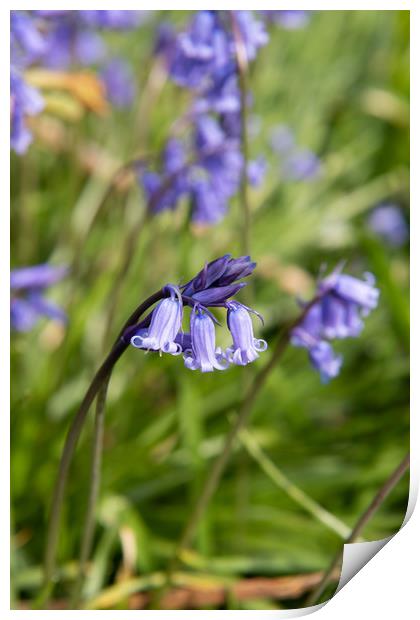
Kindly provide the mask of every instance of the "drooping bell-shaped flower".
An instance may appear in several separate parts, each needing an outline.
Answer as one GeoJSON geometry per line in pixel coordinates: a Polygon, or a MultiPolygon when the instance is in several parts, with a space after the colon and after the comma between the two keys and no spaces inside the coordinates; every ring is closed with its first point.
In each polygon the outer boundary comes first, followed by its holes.
{"type": "Polygon", "coordinates": [[[309,350],[309,357],[311,362],[315,369],[319,371],[322,383],[327,383],[330,379],[334,378],[339,374],[342,363],[342,356],[335,354],[331,345],[325,341],[320,341],[309,350]]]}
{"type": "Polygon", "coordinates": [[[320,282],[317,290],[321,293],[331,291],[344,301],[356,304],[362,312],[363,316],[367,316],[371,310],[377,307],[379,296],[379,290],[374,286],[375,282],[374,276],[366,272],[364,281],[349,275],[341,273],[336,269],[332,274],[320,282]]]}
{"type": "Polygon", "coordinates": [[[295,326],[291,332],[291,343],[295,346],[307,348],[312,365],[319,371],[324,382],[338,375],[342,362],[341,356],[336,356],[328,341],[335,339],[341,339],[359,336],[364,326],[362,318],[366,316],[377,306],[380,291],[374,287],[375,278],[370,274],[366,274],[364,281],[342,273],[339,266],[333,273],[320,281],[317,288],[317,297],[312,301],[299,325],[295,326]]]}
{"type": "Polygon", "coordinates": [[[358,336],[363,328],[363,322],[360,318],[357,305],[343,300],[334,294],[328,294],[320,302],[321,307],[322,329],[323,335],[328,339],[332,339],[336,338],[340,339],[358,336]]]}
{"type": "Polygon", "coordinates": [[[250,314],[247,308],[241,304],[236,302],[229,302],[228,306],[227,323],[233,339],[233,346],[227,349],[226,353],[230,362],[239,365],[245,365],[253,361],[259,357],[259,353],[267,349],[267,343],[263,340],[254,338],[253,328],[250,314]]]}
{"type": "Polygon", "coordinates": [[[147,350],[156,350],[174,355],[179,355],[182,351],[182,347],[175,340],[181,327],[183,307],[181,296],[178,288],[169,284],[167,287],[170,291],[170,297],[163,299],[156,307],[152,314],[150,326],[145,329],[140,329],[135,335],[131,337],[131,343],[134,347],[147,350]]]}
{"type": "Polygon", "coordinates": [[[191,316],[190,322],[191,334],[191,350],[187,350],[184,354],[184,358],[185,366],[191,370],[195,370],[199,369],[203,372],[211,372],[215,369],[224,370],[230,365],[224,357],[220,348],[216,348],[215,341],[215,329],[213,321],[203,308],[199,307],[194,307],[191,316]]]}

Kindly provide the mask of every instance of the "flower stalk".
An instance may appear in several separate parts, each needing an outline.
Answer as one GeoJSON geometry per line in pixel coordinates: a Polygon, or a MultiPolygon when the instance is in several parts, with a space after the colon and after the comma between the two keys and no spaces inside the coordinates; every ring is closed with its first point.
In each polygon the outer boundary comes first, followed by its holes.
{"type": "Polygon", "coordinates": [[[75,449],[91,405],[102,387],[109,378],[115,365],[130,344],[123,339],[124,332],[130,327],[136,324],[139,318],[154,304],[166,295],[165,290],[161,289],[140,304],[130,316],[122,328],[114,345],[103,363],[95,375],[84,397],[77,413],[73,420],[66,438],[61,458],[57,480],[54,490],[48,530],[44,566],[44,588],[39,599],[43,603],[48,599],[53,587],[60,520],[65,490],[70,466],[75,449]]]}
{"type": "Polygon", "coordinates": [[[249,158],[248,137],[247,133],[248,129],[247,98],[248,68],[248,60],[246,46],[239,25],[235,16],[235,11],[230,11],[230,14],[233,36],[235,44],[235,53],[239,86],[240,102],[240,129],[241,149],[243,160],[239,189],[243,220],[241,228],[242,233],[241,244],[241,252],[245,254],[250,254],[251,216],[248,193],[248,168],[249,158]]]}
{"type": "Polygon", "coordinates": [[[94,431],[91,469],[89,478],[90,480],[90,487],[87,507],[79,560],[78,574],[76,582],[74,587],[71,606],[73,609],[78,608],[86,575],[87,564],[90,556],[94,532],[95,517],[95,513],[100,487],[102,456],[105,414],[105,406],[110,376],[103,384],[96,398],[96,405],[94,431]]]}

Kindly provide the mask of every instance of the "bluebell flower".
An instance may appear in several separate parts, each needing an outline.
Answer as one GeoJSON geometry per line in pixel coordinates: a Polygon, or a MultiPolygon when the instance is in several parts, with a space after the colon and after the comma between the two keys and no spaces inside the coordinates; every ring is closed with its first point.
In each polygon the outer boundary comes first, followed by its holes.
{"type": "Polygon", "coordinates": [[[26,82],[12,66],[10,80],[11,112],[11,147],[17,154],[21,155],[25,153],[29,145],[32,141],[32,135],[26,124],[26,116],[35,116],[41,112],[44,107],[44,101],[39,91],[26,83],[26,82]]]}
{"type": "Polygon", "coordinates": [[[246,50],[248,62],[254,60],[257,54],[258,49],[268,43],[269,37],[263,22],[258,20],[251,11],[241,10],[234,12],[235,16],[242,38],[246,50]]]}
{"type": "Polygon", "coordinates": [[[107,96],[110,102],[118,108],[124,108],[128,107],[132,104],[135,94],[135,84],[133,71],[128,63],[123,58],[112,58],[101,68],[100,75],[105,85],[107,96]]]}
{"type": "Polygon", "coordinates": [[[201,372],[211,372],[215,369],[221,370],[225,370],[229,365],[220,348],[216,348],[215,340],[216,340],[214,323],[212,319],[198,304],[191,312],[190,326],[191,342],[191,349],[184,352],[184,362],[186,367],[191,370],[201,370],[201,372]]]}
{"type": "Polygon", "coordinates": [[[49,25],[49,28],[45,36],[46,51],[43,57],[42,61],[45,66],[55,69],[65,69],[74,64],[80,64],[84,66],[88,66],[103,60],[106,54],[106,47],[102,38],[98,33],[91,30],[82,25],[75,14],[61,19],[53,19],[49,25]]]}
{"type": "Polygon", "coordinates": [[[371,310],[377,307],[379,296],[379,290],[374,286],[375,282],[375,277],[371,273],[366,273],[364,281],[342,273],[340,269],[336,269],[331,275],[323,279],[318,285],[318,291],[322,294],[329,293],[334,294],[343,301],[357,305],[363,316],[367,316],[371,310]]]}
{"type": "Polygon", "coordinates": [[[196,156],[200,166],[213,181],[214,185],[218,188],[219,195],[227,200],[237,191],[240,182],[243,160],[238,141],[227,138],[223,130],[214,118],[207,116],[203,116],[197,119],[195,144],[197,154],[196,156]]]}
{"type": "Polygon", "coordinates": [[[228,327],[231,333],[233,341],[233,346],[227,349],[226,353],[230,362],[239,365],[246,365],[259,357],[259,353],[267,349],[267,344],[265,340],[254,338],[253,328],[249,309],[237,302],[228,302],[228,310],[227,317],[228,327]]]}
{"type": "Polygon", "coordinates": [[[212,225],[221,221],[225,215],[227,210],[227,199],[224,193],[220,191],[217,182],[210,178],[198,178],[191,181],[191,198],[192,214],[191,219],[195,224],[204,225],[212,225]]]}
{"type": "Polygon", "coordinates": [[[400,208],[396,205],[392,204],[383,204],[375,208],[371,213],[368,219],[368,226],[372,231],[386,241],[390,245],[396,247],[400,247],[405,244],[409,237],[409,231],[407,223],[400,208]]]}
{"type": "Polygon", "coordinates": [[[226,33],[222,27],[216,11],[197,11],[187,31],[180,34],[177,38],[170,70],[171,77],[180,85],[190,88],[197,88],[216,71],[225,65],[229,60],[229,46],[226,33]]]}
{"type": "Polygon", "coordinates": [[[34,20],[31,15],[24,11],[17,11],[15,10],[10,12],[11,52],[12,63],[16,66],[24,67],[30,64],[39,58],[45,51],[45,41],[34,20]]]}
{"type": "Polygon", "coordinates": [[[106,29],[123,30],[136,27],[143,19],[147,11],[112,11],[69,10],[65,11],[36,11],[32,12],[42,21],[42,30],[44,37],[44,52],[39,59],[44,66],[57,69],[65,69],[74,64],[79,64],[87,66],[101,62],[106,56],[107,49],[105,42],[100,33],[94,29],[106,29]]]}
{"type": "Polygon", "coordinates": [[[323,383],[327,383],[332,379],[338,376],[342,365],[342,356],[335,354],[331,345],[325,341],[319,341],[314,346],[309,349],[309,358],[312,365],[320,374],[321,380],[323,383]]]}
{"type": "MultiPolygon", "coordinates": [[[[194,91],[194,97],[189,114],[193,127],[193,136],[190,146],[190,165],[188,170],[183,170],[185,190],[178,197],[186,195],[190,198],[192,222],[202,225],[215,224],[221,220],[227,211],[230,199],[238,190],[244,164],[240,146],[241,138],[241,120],[240,115],[241,99],[237,73],[236,52],[237,41],[233,35],[231,21],[220,11],[196,11],[187,29],[174,37],[172,31],[166,28],[160,33],[155,47],[157,53],[164,57],[170,76],[178,84],[194,91]]],[[[253,60],[257,52],[269,39],[264,26],[250,11],[234,11],[234,17],[249,60],[253,60]]],[[[147,194],[152,187],[165,183],[165,174],[148,171],[141,181],[147,194]]],[[[249,165],[250,181],[256,184],[262,180],[263,168],[259,160],[249,165]]],[[[159,197],[159,210],[175,207],[177,195],[170,195],[163,200],[159,197]]]]}
{"type": "Polygon", "coordinates": [[[163,155],[163,166],[160,172],[141,169],[139,173],[139,179],[146,194],[149,206],[154,213],[175,208],[182,197],[189,197],[192,209],[192,222],[199,224],[214,224],[222,219],[227,209],[229,200],[236,192],[240,182],[243,160],[237,140],[228,138],[216,119],[205,114],[196,120],[194,140],[189,149],[192,154],[188,156],[185,145],[178,140],[172,139],[167,142],[163,155]]]}
{"type": "Polygon", "coordinates": [[[342,361],[341,357],[335,355],[328,341],[336,339],[341,339],[359,336],[364,326],[363,319],[378,305],[379,291],[374,285],[375,281],[372,274],[366,274],[364,281],[342,273],[341,268],[337,268],[333,273],[318,283],[316,300],[310,304],[301,322],[291,331],[291,344],[307,349],[312,365],[319,370],[323,382],[336,376],[341,368],[342,361]]]}
{"type": "Polygon", "coordinates": [[[181,141],[174,139],[170,139],[166,144],[163,153],[163,164],[161,173],[148,170],[140,169],[138,175],[139,180],[147,197],[148,207],[152,212],[157,213],[169,209],[174,209],[177,205],[182,196],[190,190],[189,175],[189,168],[187,165],[187,157],[185,149],[181,141]]]}
{"type": "Polygon", "coordinates": [[[152,314],[150,326],[137,332],[131,339],[131,343],[134,347],[149,350],[156,350],[174,355],[179,355],[182,351],[182,347],[175,340],[181,327],[183,307],[181,296],[178,288],[168,284],[166,288],[170,291],[170,297],[163,299],[156,307],[152,314]]]}
{"type": "Polygon", "coordinates": [[[234,66],[232,68],[215,76],[210,86],[202,92],[198,94],[196,101],[193,103],[192,110],[194,114],[206,114],[210,112],[214,112],[223,115],[235,116],[239,121],[240,103],[240,93],[236,74],[233,72],[234,66]]]}
{"type": "Polygon", "coordinates": [[[135,347],[141,349],[158,351],[175,355],[183,354],[185,366],[192,370],[199,369],[203,372],[226,369],[230,363],[245,365],[255,360],[260,352],[267,348],[266,341],[255,339],[249,312],[257,313],[232,299],[246,283],[239,281],[251,274],[256,266],[247,255],[234,260],[230,255],[225,255],[208,264],[189,282],[178,287],[169,284],[164,288],[168,296],[162,300],[148,317],[137,327],[130,327],[124,335],[124,339],[135,347]],[[214,307],[225,308],[228,313],[228,324],[233,340],[233,345],[224,352],[216,346],[215,319],[210,309],[214,307]],[[185,307],[191,308],[190,325],[190,333],[182,332],[182,314],[185,307]]]}
{"type": "Polygon", "coordinates": [[[68,271],[66,267],[53,267],[47,264],[43,264],[35,266],[16,269],[11,272],[11,324],[12,328],[18,331],[28,331],[37,323],[40,317],[44,316],[63,323],[66,323],[66,316],[62,309],[57,306],[52,302],[45,298],[45,292],[48,288],[62,279],[68,271]]]}

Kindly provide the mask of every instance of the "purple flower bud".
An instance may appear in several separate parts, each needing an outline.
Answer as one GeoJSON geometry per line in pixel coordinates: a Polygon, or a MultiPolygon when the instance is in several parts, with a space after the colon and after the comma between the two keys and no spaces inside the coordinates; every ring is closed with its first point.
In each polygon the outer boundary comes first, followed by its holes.
{"type": "Polygon", "coordinates": [[[207,264],[205,266],[193,279],[182,287],[185,295],[191,296],[196,291],[208,288],[224,274],[231,258],[230,254],[223,255],[224,256],[214,260],[207,264]]]}
{"type": "Polygon", "coordinates": [[[230,362],[239,365],[245,365],[253,361],[259,357],[259,352],[267,350],[267,343],[263,340],[259,340],[254,337],[251,318],[248,310],[242,304],[235,302],[229,302],[227,318],[228,326],[233,338],[233,346],[227,349],[226,353],[230,362]]]}
{"type": "Polygon", "coordinates": [[[149,350],[157,350],[174,355],[179,355],[182,351],[181,345],[175,341],[177,335],[181,327],[183,306],[180,293],[178,288],[171,285],[166,286],[170,291],[170,297],[164,299],[158,304],[153,312],[149,328],[139,330],[139,332],[131,338],[131,343],[134,347],[149,350]]]}
{"type": "Polygon", "coordinates": [[[225,286],[232,283],[237,280],[245,278],[252,274],[256,266],[256,263],[251,261],[250,256],[244,256],[236,259],[230,258],[223,273],[219,277],[213,284],[216,286],[225,286]]]}
{"type": "Polygon", "coordinates": [[[194,307],[191,314],[190,325],[192,344],[192,348],[184,353],[184,360],[185,366],[191,370],[195,370],[199,369],[203,372],[211,372],[215,369],[224,370],[229,366],[220,349],[215,347],[215,329],[213,321],[200,307],[194,307]]]}
{"type": "MultiPolygon", "coordinates": [[[[225,255],[208,264],[191,281],[181,287],[183,295],[196,298],[196,294],[202,291],[212,290],[210,288],[218,288],[220,293],[220,288],[227,287],[222,293],[226,294],[225,300],[235,294],[239,289],[238,284],[234,285],[234,282],[250,275],[255,268],[256,263],[252,262],[249,256],[241,257],[237,259],[233,259],[230,255],[225,255]]],[[[200,303],[204,304],[203,298],[201,298],[200,303]]]]}
{"type": "Polygon", "coordinates": [[[244,283],[238,283],[233,285],[218,287],[212,287],[202,291],[197,292],[192,295],[192,299],[204,306],[215,306],[224,304],[226,300],[233,296],[242,288],[247,285],[244,283]]]}

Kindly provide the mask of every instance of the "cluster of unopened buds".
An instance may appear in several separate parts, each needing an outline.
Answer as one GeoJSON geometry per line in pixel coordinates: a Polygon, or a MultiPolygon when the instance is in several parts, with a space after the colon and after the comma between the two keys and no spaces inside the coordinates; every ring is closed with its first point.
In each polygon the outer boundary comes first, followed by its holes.
{"type": "Polygon", "coordinates": [[[268,344],[263,340],[254,338],[251,312],[263,320],[258,313],[237,301],[232,299],[247,283],[239,281],[251,274],[256,265],[248,256],[234,259],[228,254],[208,264],[189,283],[179,286],[168,284],[164,289],[167,295],[144,321],[125,335],[134,347],[145,350],[151,350],[174,355],[183,355],[185,365],[188,369],[211,373],[214,369],[225,370],[230,364],[245,365],[257,359],[260,352],[266,350],[268,344]],[[215,325],[219,323],[209,308],[225,308],[227,312],[227,324],[233,340],[232,346],[223,351],[220,347],[216,347],[216,334],[215,325]],[[186,307],[191,307],[190,332],[185,334],[182,330],[183,311],[186,307]]]}

